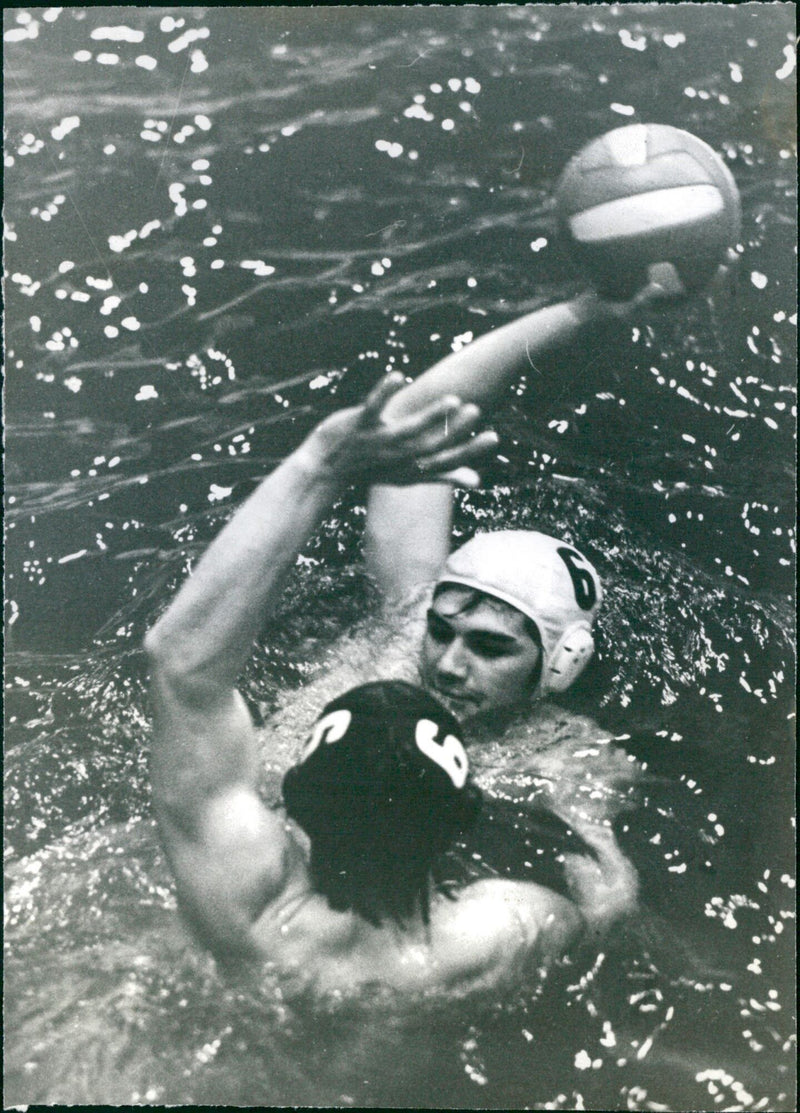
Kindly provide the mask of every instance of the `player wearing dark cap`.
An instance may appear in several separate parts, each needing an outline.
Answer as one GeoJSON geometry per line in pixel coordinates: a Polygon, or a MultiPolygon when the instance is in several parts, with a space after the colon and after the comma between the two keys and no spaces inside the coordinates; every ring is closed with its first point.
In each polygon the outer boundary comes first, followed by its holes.
{"type": "Polygon", "coordinates": [[[314,888],[326,897],[333,910],[355,910],[370,923],[379,924],[387,917],[403,922],[419,914],[426,924],[430,917],[430,883],[438,857],[473,825],[480,808],[480,793],[468,780],[468,764],[457,720],[423,690],[400,681],[376,682],[358,687],[328,703],[316,725],[299,763],[288,771],[283,781],[283,797],[288,815],[297,822],[311,839],[309,871],[314,888]]]}
{"type": "MultiPolygon", "coordinates": [[[[471,883],[457,890],[436,883],[443,853],[472,827],[481,806],[480,792],[471,782],[459,724],[445,708],[423,690],[402,682],[376,682],[353,689],[328,704],[314,727],[300,761],[287,771],[282,787],[287,819],[262,805],[251,783],[233,781],[192,800],[192,817],[161,801],[158,811],[165,847],[174,872],[181,907],[197,935],[226,966],[261,960],[273,964],[287,993],[352,992],[377,983],[404,992],[481,992],[514,984],[534,964],[545,967],[565,951],[585,923],[596,925],[612,910],[615,887],[628,882],[629,868],[610,840],[595,840],[596,864],[570,855],[572,901],[536,884],[495,879],[471,883]]],[[[221,745],[220,764],[234,771],[221,745]]]]}

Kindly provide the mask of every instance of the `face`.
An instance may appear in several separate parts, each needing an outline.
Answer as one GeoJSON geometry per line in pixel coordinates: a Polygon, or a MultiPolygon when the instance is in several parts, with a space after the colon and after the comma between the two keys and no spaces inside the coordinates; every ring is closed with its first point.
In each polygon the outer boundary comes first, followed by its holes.
{"type": "Polygon", "coordinates": [[[443,589],[437,596],[428,612],[426,634],[422,650],[421,671],[423,684],[459,719],[485,718],[511,712],[529,702],[541,650],[526,630],[524,615],[488,597],[479,598],[478,604],[465,608],[473,593],[454,586],[443,589]]]}

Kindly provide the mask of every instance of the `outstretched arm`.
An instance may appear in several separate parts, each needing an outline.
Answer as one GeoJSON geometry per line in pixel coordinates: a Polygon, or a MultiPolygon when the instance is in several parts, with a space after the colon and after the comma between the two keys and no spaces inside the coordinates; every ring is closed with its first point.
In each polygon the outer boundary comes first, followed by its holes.
{"type": "Polygon", "coordinates": [[[495,329],[441,360],[394,397],[387,407],[387,416],[405,415],[447,393],[457,394],[464,402],[472,402],[484,407],[496,399],[498,393],[549,352],[565,347],[576,340],[584,327],[614,317],[618,310],[592,290],[572,299],[536,310],[495,329]]]}
{"type": "Polygon", "coordinates": [[[471,437],[480,414],[449,395],[407,418],[382,421],[385,403],[403,384],[400,376],[386,378],[362,406],[338,412],[322,422],[296,451],[262,483],[217,537],[161,619],[147,635],[145,646],[151,666],[154,725],[151,771],[155,811],[184,910],[211,947],[225,953],[251,953],[250,925],[285,883],[292,865],[291,845],[278,818],[262,806],[256,791],[258,763],[256,741],[250,718],[236,684],[257,635],[273,607],[289,567],[343,486],[355,478],[390,475],[397,481],[462,465],[494,443],[492,433],[471,437]]]}
{"type": "MultiPolygon", "coordinates": [[[[536,369],[540,357],[573,343],[583,330],[613,319],[626,320],[638,311],[669,300],[686,300],[679,282],[676,287],[668,274],[650,282],[629,301],[611,302],[592,289],[570,300],[533,311],[496,329],[440,361],[393,398],[386,412],[391,417],[405,415],[449,391],[481,407],[485,416],[500,395],[524,370],[536,369]]],[[[401,489],[377,485],[371,488],[367,518],[366,551],[368,566],[386,599],[400,599],[436,577],[450,549],[451,489],[445,485],[430,485],[401,489]]],[[[727,288],[731,268],[739,257],[729,250],[726,265],[721,265],[712,286],[715,297],[727,288]]]]}
{"type": "MultiPolygon", "coordinates": [[[[620,314],[620,307],[609,304],[592,291],[568,301],[537,310],[488,333],[461,350],[444,358],[394,397],[386,408],[387,416],[404,416],[449,392],[488,410],[491,403],[525,370],[535,366],[544,354],[572,343],[586,326],[620,314]]],[[[370,491],[365,544],[367,564],[383,595],[390,600],[404,598],[420,585],[434,580],[450,549],[451,489],[444,484],[401,488],[374,484],[370,491]]]]}

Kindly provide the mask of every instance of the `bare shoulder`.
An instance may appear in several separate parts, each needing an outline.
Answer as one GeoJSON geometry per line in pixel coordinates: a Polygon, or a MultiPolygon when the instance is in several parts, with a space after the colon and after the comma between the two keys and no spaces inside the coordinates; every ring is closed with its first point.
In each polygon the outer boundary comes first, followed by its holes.
{"type": "Polygon", "coordinates": [[[583,918],[574,903],[541,885],[504,879],[487,879],[476,882],[462,890],[455,901],[438,904],[434,938],[439,961],[449,966],[453,976],[489,983],[522,974],[531,962],[550,961],[563,953],[583,927],[583,918]]]}
{"type": "Polygon", "coordinates": [[[576,906],[572,901],[548,888],[535,883],[493,878],[478,881],[464,890],[465,910],[469,916],[491,923],[493,918],[498,927],[504,921],[513,929],[522,933],[526,942],[531,946],[544,935],[563,934],[563,929],[577,929],[582,924],[582,918],[576,906]]]}

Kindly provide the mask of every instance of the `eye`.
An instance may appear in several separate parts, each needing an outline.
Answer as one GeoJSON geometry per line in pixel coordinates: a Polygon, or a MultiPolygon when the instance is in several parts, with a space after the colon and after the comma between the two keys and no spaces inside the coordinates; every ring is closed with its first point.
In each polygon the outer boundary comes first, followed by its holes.
{"type": "Polygon", "coordinates": [[[442,619],[432,610],[427,612],[427,633],[434,641],[440,644],[445,644],[453,639],[453,634],[449,624],[442,619]]]}
{"type": "Polygon", "coordinates": [[[470,649],[477,655],[489,659],[500,658],[509,655],[509,645],[504,641],[498,641],[492,638],[477,636],[468,641],[470,649]]]}

